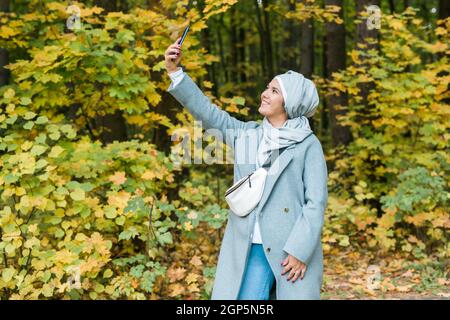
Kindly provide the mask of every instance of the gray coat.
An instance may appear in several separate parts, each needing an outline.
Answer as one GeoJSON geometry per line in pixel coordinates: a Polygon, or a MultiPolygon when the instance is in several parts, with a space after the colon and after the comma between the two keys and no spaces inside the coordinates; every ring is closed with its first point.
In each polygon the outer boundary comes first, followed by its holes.
{"type": "MultiPolygon", "coordinates": [[[[256,208],[246,217],[239,217],[229,210],[228,219],[220,249],[211,300],[222,299],[233,300],[237,299],[252,241],[255,218],[259,221],[263,248],[276,279],[276,299],[320,299],[323,271],[323,256],[321,236],[328,196],[327,183],[327,167],[321,144],[316,135],[312,134],[302,142],[289,146],[272,165],[269,171],[261,200],[256,208]],[[288,273],[281,275],[283,268],[280,264],[289,254],[304,262],[307,266],[305,277],[294,282],[286,280],[288,273]]],[[[225,111],[220,109],[207,98],[189,76],[185,74],[181,82],[174,88],[172,83],[167,90],[179,103],[188,109],[195,119],[202,121],[202,125],[204,129],[215,128],[222,132],[224,140],[234,150],[234,182],[256,169],[255,160],[257,147],[262,136],[262,129],[259,123],[252,121],[245,122],[232,117],[225,111]]]]}

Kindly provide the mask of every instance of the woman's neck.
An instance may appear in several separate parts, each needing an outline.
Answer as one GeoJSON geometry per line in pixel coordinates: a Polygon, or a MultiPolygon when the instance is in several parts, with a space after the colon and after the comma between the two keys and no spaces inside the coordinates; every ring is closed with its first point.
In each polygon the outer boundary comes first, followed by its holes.
{"type": "Polygon", "coordinates": [[[288,119],[284,116],[281,117],[279,116],[275,117],[267,117],[267,119],[271,125],[275,128],[278,128],[283,127],[283,126],[287,120],[288,119]]]}

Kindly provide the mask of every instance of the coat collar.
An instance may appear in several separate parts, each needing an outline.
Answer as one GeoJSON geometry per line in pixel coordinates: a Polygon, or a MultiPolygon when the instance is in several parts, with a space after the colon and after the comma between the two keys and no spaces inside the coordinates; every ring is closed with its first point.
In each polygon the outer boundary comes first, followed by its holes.
{"type": "Polygon", "coordinates": [[[264,206],[271,193],[272,190],[279,177],[291,161],[293,159],[294,153],[295,143],[287,148],[284,152],[282,152],[269,169],[265,184],[263,193],[260,201],[257,207],[257,214],[264,206]]]}

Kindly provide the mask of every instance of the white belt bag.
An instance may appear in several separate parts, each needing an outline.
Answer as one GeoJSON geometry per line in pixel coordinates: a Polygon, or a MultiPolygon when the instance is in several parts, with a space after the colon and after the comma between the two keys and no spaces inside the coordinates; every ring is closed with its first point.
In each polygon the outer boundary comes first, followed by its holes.
{"type": "Polygon", "coordinates": [[[270,166],[275,160],[287,147],[279,148],[279,152],[273,151],[269,157],[260,168],[245,176],[239,180],[225,192],[225,198],[232,212],[238,216],[244,217],[250,213],[258,204],[262,196],[264,189],[266,179],[270,166]],[[275,152],[277,154],[272,163],[271,161],[275,152]]]}

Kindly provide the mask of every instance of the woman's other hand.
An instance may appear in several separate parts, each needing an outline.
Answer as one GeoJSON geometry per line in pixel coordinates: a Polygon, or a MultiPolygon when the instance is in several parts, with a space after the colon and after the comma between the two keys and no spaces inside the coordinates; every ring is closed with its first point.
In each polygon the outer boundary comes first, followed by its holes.
{"type": "Polygon", "coordinates": [[[178,43],[178,42],[181,38],[180,36],[173,44],[169,46],[165,53],[165,66],[168,73],[170,73],[174,72],[178,70],[178,65],[181,61],[182,53],[181,47],[178,43]]]}
{"type": "Polygon", "coordinates": [[[291,281],[294,282],[300,277],[301,281],[304,277],[306,270],[307,266],[301,261],[290,255],[288,255],[281,265],[285,267],[284,268],[281,274],[282,275],[286,274],[288,271],[287,281],[293,280],[291,281]]]}

